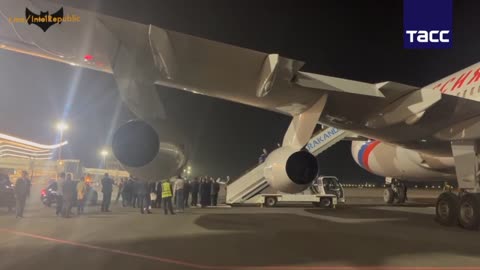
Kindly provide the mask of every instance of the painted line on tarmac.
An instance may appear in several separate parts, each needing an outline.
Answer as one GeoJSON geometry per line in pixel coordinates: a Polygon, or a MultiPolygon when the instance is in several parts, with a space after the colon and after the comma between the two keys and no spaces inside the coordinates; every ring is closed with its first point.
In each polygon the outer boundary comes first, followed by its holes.
{"type": "Polygon", "coordinates": [[[177,260],[159,257],[146,255],[138,253],[130,252],[121,250],[102,247],[83,243],[66,240],[49,237],[35,234],[17,231],[8,229],[0,228],[0,231],[3,232],[17,235],[46,241],[55,243],[84,248],[92,250],[98,250],[106,252],[111,253],[146,259],[160,262],[195,268],[204,269],[210,269],[201,265],[200,265],[177,260]]]}
{"type": "Polygon", "coordinates": [[[306,212],[296,213],[296,214],[301,216],[314,218],[316,219],[323,220],[336,223],[351,224],[376,223],[381,222],[403,221],[408,220],[407,218],[346,218],[330,216],[321,215],[317,214],[313,214],[305,211],[306,212]]]}
{"type": "Polygon", "coordinates": [[[195,269],[228,270],[239,270],[243,269],[254,270],[254,269],[261,270],[480,270],[480,267],[426,267],[404,266],[292,266],[284,265],[262,266],[224,266],[204,265],[173,259],[148,255],[132,252],[116,249],[107,248],[88,244],[55,238],[24,232],[4,228],[0,228],[0,232],[2,232],[35,239],[42,240],[54,243],[61,244],[93,250],[139,258],[173,265],[189,267],[195,269]]]}

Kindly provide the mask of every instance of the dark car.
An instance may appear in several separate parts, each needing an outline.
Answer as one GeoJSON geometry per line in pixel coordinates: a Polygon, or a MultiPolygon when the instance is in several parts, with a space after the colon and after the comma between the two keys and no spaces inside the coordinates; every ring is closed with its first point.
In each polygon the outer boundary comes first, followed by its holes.
{"type": "MultiPolygon", "coordinates": [[[[41,190],[41,200],[44,205],[48,207],[49,207],[57,201],[57,193],[58,187],[57,182],[53,182],[45,188],[41,190]]],[[[86,204],[89,205],[96,205],[98,200],[98,195],[97,191],[96,191],[88,185],[87,184],[86,204]]],[[[76,188],[74,192],[76,198],[76,188]]]]}
{"type": "Polygon", "coordinates": [[[13,184],[7,179],[8,180],[4,180],[0,181],[0,207],[7,207],[9,212],[11,212],[15,206],[15,197],[14,193],[13,184]]]}

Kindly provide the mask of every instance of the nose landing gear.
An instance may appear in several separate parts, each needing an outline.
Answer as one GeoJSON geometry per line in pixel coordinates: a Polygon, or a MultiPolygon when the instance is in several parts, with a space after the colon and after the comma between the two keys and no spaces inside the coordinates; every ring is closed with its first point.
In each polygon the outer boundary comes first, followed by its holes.
{"type": "MultiPolygon", "coordinates": [[[[384,202],[388,204],[404,204],[407,199],[407,188],[404,182],[400,181],[396,179],[392,179],[389,185],[384,191],[384,202]]],[[[387,186],[389,181],[387,179],[387,186]]]]}

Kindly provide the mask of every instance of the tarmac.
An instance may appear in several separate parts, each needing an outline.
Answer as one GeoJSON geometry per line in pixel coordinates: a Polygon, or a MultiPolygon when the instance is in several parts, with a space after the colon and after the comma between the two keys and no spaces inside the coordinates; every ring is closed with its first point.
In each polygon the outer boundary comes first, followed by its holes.
{"type": "Polygon", "coordinates": [[[37,194],[33,193],[26,210],[25,218],[18,219],[0,208],[0,269],[96,270],[101,269],[129,270],[138,269],[279,269],[283,270],[344,269],[480,269],[480,231],[466,231],[457,227],[444,227],[434,222],[434,201],[439,191],[410,191],[408,203],[404,206],[384,206],[381,200],[382,189],[352,189],[346,191],[348,203],[333,209],[321,209],[306,205],[286,205],[276,208],[244,207],[200,209],[190,208],[173,216],[167,216],[159,209],[153,209],[152,215],[141,215],[138,209],[128,208],[113,205],[111,213],[101,213],[98,207],[88,207],[85,215],[67,219],[56,217],[53,208],[47,208],[40,204],[37,194]]]}

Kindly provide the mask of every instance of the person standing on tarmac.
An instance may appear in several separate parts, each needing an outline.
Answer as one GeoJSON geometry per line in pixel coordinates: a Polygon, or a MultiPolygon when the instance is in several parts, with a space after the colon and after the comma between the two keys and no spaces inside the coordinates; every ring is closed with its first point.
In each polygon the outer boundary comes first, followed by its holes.
{"type": "Polygon", "coordinates": [[[198,201],[198,197],[199,187],[198,177],[197,177],[192,181],[191,186],[191,193],[192,195],[191,206],[197,206],[198,201]]]}
{"type": "Polygon", "coordinates": [[[149,184],[148,182],[144,182],[138,181],[139,182],[137,192],[138,199],[138,203],[140,210],[141,214],[145,214],[145,211],[149,214],[153,213],[149,210],[150,195],[149,190],[149,184]]]}
{"type": "Polygon", "coordinates": [[[165,180],[163,180],[161,185],[162,191],[162,201],[165,215],[168,215],[168,211],[170,211],[170,214],[174,215],[175,214],[173,210],[172,201],[172,187],[170,183],[166,178],[165,180]]]}
{"type": "Polygon", "coordinates": [[[66,179],[63,186],[63,198],[64,202],[63,211],[63,217],[68,218],[70,217],[71,211],[75,197],[75,184],[72,180],[72,176],[71,174],[67,174],[66,179]]]}
{"type": "Polygon", "coordinates": [[[143,191],[142,189],[144,188],[142,184],[141,180],[135,177],[134,179],[133,190],[133,208],[140,207],[141,203],[140,201],[143,199],[143,191]]]}
{"type": "Polygon", "coordinates": [[[63,194],[63,190],[65,182],[65,174],[66,173],[62,172],[59,174],[59,178],[57,181],[57,185],[56,208],[56,215],[59,216],[63,214],[63,201],[64,203],[63,194]]]}
{"type": "Polygon", "coordinates": [[[121,197],[122,197],[122,201],[126,200],[125,199],[122,195],[123,195],[123,190],[125,183],[126,182],[124,178],[122,178],[118,185],[118,192],[115,200],[115,204],[118,204],[118,202],[120,198],[121,197]]]}
{"type": "Polygon", "coordinates": [[[86,183],[85,182],[85,177],[81,177],[80,181],[79,182],[76,187],[77,193],[77,215],[83,214],[84,212],[84,207],[86,199],[87,187],[86,183]]]}
{"type": "Polygon", "coordinates": [[[162,183],[163,182],[159,181],[157,182],[156,183],[155,191],[156,195],[156,199],[154,203],[155,208],[161,208],[162,202],[162,183]]]}
{"type": "Polygon", "coordinates": [[[128,178],[126,178],[123,184],[123,187],[121,191],[122,195],[122,207],[126,207],[129,203],[130,198],[128,192],[129,194],[128,188],[129,190],[129,185],[130,179],[128,178]]]}
{"type": "Polygon", "coordinates": [[[211,205],[212,186],[212,179],[211,177],[206,179],[205,190],[205,197],[206,205],[209,206],[211,205]]]}
{"type": "Polygon", "coordinates": [[[190,180],[186,180],[185,182],[184,189],[184,207],[188,208],[189,206],[189,195],[191,191],[191,184],[190,180]]]}
{"type": "Polygon", "coordinates": [[[124,193],[125,202],[124,206],[132,206],[133,201],[133,197],[134,181],[132,176],[130,176],[130,177],[125,184],[123,191],[124,193]]]}
{"type": "Polygon", "coordinates": [[[15,194],[16,204],[16,217],[19,218],[23,218],[23,212],[25,207],[25,203],[27,198],[30,194],[30,181],[28,178],[28,174],[26,171],[22,171],[21,178],[17,179],[14,190],[15,194]]]}
{"type": "Polygon", "coordinates": [[[219,185],[218,181],[214,181],[212,182],[211,195],[211,205],[216,206],[217,206],[218,196],[220,188],[220,183],[219,185]]]}
{"type": "Polygon", "coordinates": [[[183,212],[185,207],[184,206],[184,190],[185,182],[180,175],[178,175],[174,183],[174,189],[175,199],[177,211],[179,211],[183,212]]]}
{"type": "Polygon", "coordinates": [[[111,212],[109,209],[110,204],[111,200],[111,196],[112,194],[114,181],[110,178],[108,173],[104,173],[104,177],[101,181],[102,185],[102,189],[103,197],[101,209],[102,212],[111,212]]]}
{"type": "Polygon", "coordinates": [[[205,207],[206,207],[207,203],[205,199],[206,193],[206,182],[205,178],[201,177],[201,179],[199,185],[199,186],[200,204],[202,208],[205,207]]]}

